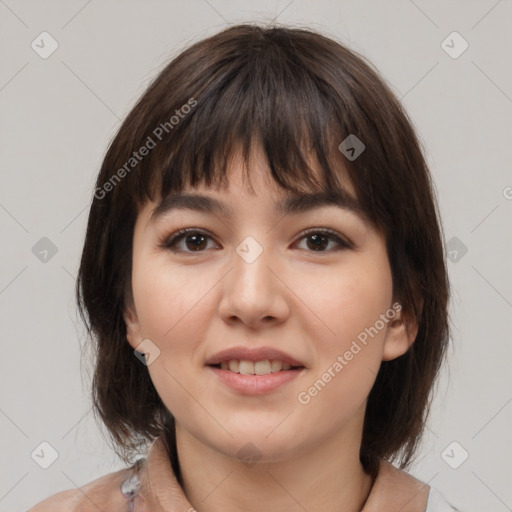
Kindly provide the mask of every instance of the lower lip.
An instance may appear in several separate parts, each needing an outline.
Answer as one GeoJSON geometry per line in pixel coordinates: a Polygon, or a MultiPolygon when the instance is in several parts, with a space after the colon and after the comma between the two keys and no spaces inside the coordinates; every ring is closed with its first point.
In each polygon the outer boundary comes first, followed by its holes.
{"type": "Polygon", "coordinates": [[[225,384],[236,391],[250,395],[262,395],[270,392],[297,378],[302,372],[304,368],[293,370],[286,370],[264,375],[249,375],[237,373],[211,366],[205,367],[212,371],[225,384]]]}

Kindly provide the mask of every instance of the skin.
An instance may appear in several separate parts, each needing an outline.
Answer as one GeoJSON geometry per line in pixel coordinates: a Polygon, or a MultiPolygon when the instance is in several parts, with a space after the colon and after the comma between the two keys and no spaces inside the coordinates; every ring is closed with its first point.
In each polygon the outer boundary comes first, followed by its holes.
{"type": "Polygon", "coordinates": [[[176,420],[177,446],[185,493],[193,507],[202,512],[259,511],[360,511],[371,489],[371,478],[362,470],[359,454],[366,401],[382,360],[390,360],[402,355],[416,338],[417,325],[408,325],[398,312],[340,372],[307,404],[298,403],[298,393],[307,390],[350,347],[353,340],[393,306],[392,279],[384,236],[356,214],[336,206],[323,206],[305,213],[278,217],[272,209],[289,194],[270,179],[269,169],[260,147],[253,149],[250,169],[254,195],[243,180],[240,154],[234,154],[228,169],[229,189],[199,187],[188,190],[220,199],[233,209],[233,218],[186,210],[173,210],[154,224],[148,218],[157,203],[149,202],[139,213],[134,232],[132,283],[134,303],[125,313],[129,343],[134,349],[146,338],[158,347],[160,354],[147,368],[161,398],[176,420]],[[237,345],[277,347],[303,362],[308,368],[291,382],[265,395],[247,396],[230,389],[205,367],[206,360],[218,351],[237,345]],[[198,252],[189,237],[177,242],[176,252],[158,246],[180,228],[197,228],[210,234],[198,252]],[[330,228],[353,245],[345,249],[332,239],[318,253],[312,240],[302,232],[309,228],[330,228]],[[250,265],[234,251],[247,236],[251,236],[263,247],[263,253],[250,265]],[[250,467],[242,462],[236,453],[249,442],[260,460],[250,467]]]}

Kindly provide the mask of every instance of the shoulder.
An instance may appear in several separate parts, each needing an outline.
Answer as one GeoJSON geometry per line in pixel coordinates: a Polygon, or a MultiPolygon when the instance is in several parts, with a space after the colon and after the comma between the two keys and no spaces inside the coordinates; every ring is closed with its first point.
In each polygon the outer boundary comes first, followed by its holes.
{"type": "Polygon", "coordinates": [[[425,512],[430,488],[427,484],[417,479],[408,473],[397,468],[387,461],[382,459],[379,469],[378,474],[371,491],[364,509],[365,512],[394,512],[397,510],[404,512],[425,512]]]}
{"type": "Polygon", "coordinates": [[[78,509],[76,507],[80,498],[78,490],[68,490],[57,493],[38,503],[27,511],[29,512],[62,512],[66,511],[71,512],[78,509]]]}
{"type": "Polygon", "coordinates": [[[382,460],[374,486],[363,512],[395,512],[399,510],[403,512],[458,512],[456,508],[449,504],[444,497],[438,490],[419,480],[407,472],[399,469],[387,461],[382,460]]]}
{"type": "Polygon", "coordinates": [[[127,468],[107,474],[76,489],[63,491],[53,495],[30,508],[28,512],[97,512],[98,509],[113,512],[124,512],[127,508],[127,499],[122,495],[121,488],[122,483],[132,475],[136,466],[136,464],[127,468]]]}

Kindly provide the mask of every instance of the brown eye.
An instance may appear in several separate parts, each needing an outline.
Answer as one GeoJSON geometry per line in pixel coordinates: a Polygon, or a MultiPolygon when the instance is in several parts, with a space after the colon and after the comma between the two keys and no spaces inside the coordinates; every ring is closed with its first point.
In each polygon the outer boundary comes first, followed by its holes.
{"type": "Polygon", "coordinates": [[[322,234],[314,234],[306,237],[309,242],[308,247],[315,251],[324,250],[328,246],[330,237],[322,234]]]}
{"type": "Polygon", "coordinates": [[[184,253],[203,252],[207,247],[207,240],[212,238],[211,236],[204,232],[193,229],[184,229],[177,232],[161,244],[163,248],[169,249],[173,252],[186,252],[184,253]],[[180,245],[182,247],[175,248],[180,245]]]}
{"type": "Polygon", "coordinates": [[[328,247],[330,242],[334,242],[338,248],[348,248],[351,246],[339,237],[336,233],[329,230],[311,230],[302,235],[300,240],[307,239],[306,244],[307,250],[315,252],[328,252],[330,251],[325,249],[328,247]]]}

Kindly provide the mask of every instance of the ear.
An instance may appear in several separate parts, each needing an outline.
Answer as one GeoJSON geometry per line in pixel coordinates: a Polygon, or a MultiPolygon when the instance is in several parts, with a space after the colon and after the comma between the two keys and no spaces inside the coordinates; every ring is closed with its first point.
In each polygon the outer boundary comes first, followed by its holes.
{"type": "Polygon", "coordinates": [[[123,315],[127,328],[127,332],[126,336],[129,343],[134,350],[142,342],[141,329],[139,321],[133,305],[129,305],[125,310],[123,315]]]}
{"type": "Polygon", "coordinates": [[[415,319],[405,317],[402,310],[396,312],[395,317],[391,320],[387,330],[386,337],[384,343],[384,349],[382,359],[384,361],[392,360],[406,353],[415,340],[418,332],[418,324],[415,319]]]}

